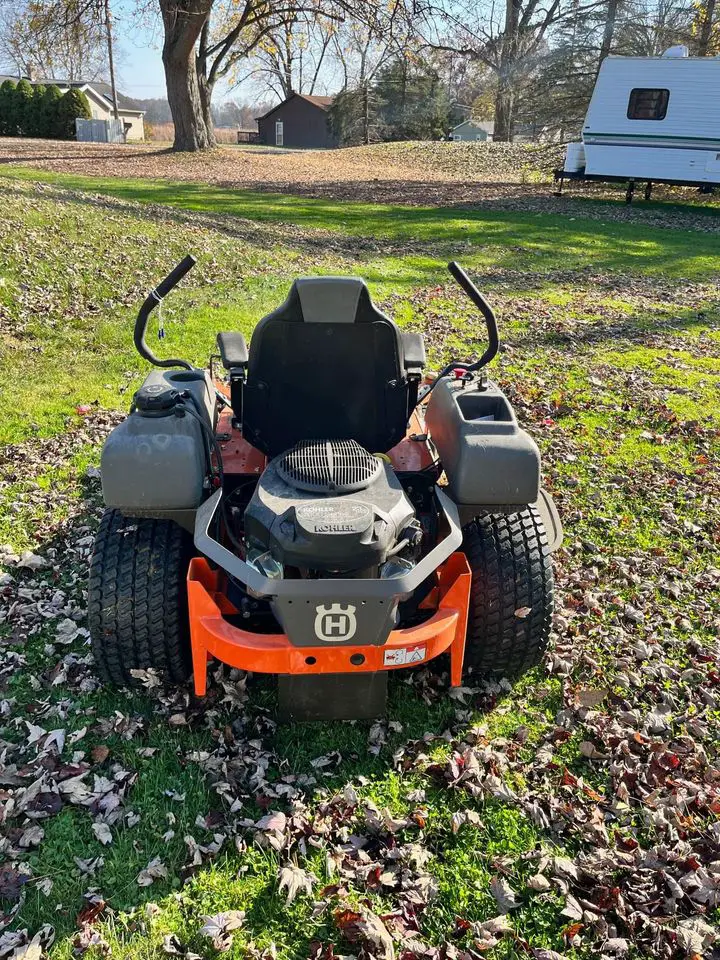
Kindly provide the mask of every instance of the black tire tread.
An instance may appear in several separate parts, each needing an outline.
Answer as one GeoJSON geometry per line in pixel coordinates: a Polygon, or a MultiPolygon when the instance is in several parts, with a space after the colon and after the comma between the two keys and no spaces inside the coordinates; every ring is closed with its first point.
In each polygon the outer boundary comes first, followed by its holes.
{"type": "Polygon", "coordinates": [[[109,509],[104,512],[96,538],[90,565],[88,589],[88,623],[93,653],[101,679],[108,683],[131,685],[137,682],[130,671],[153,668],[174,682],[186,681],[190,671],[190,649],[187,604],[186,575],[192,548],[192,540],[185,530],[170,520],[129,518],[114,510],[109,509]]]}
{"type": "Polygon", "coordinates": [[[534,505],[510,514],[485,514],[477,517],[464,528],[464,550],[473,573],[464,666],[482,674],[495,673],[510,677],[519,675],[538,664],[549,642],[554,601],[554,583],[548,539],[541,517],[534,505]],[[515,615],[522,607],[531,609],[525,618],[515,615]]]}

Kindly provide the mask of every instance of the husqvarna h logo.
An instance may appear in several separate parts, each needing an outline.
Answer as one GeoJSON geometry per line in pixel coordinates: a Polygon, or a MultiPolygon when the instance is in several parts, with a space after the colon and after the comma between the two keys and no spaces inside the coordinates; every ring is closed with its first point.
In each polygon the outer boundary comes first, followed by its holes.
{"type": "Polygon", "coordinates": [[[318,639],[324,642],[344,642],[349,640],[355,635],[357,628],[357,621],[355,615],[356,606],[350,605],[345,606],[336,603],[329,606],[316,606],[315,633],[318,639]]]}

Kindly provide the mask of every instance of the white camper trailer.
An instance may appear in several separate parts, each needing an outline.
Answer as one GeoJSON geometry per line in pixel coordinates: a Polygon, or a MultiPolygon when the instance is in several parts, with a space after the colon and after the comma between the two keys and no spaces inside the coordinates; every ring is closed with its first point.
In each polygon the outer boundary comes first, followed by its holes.
{"type": "Polygon", "coordinates": [[[628,200],[635,181],[658,182],[703,186],[720,185],[720,58],[689,58],[685,47],[673,47],[660,57],[607,57],[602,63],[582,130],[582,143],[569,143],[563,171],[558,171],[558,179],[620,180],[629,182],[628,200]]]}

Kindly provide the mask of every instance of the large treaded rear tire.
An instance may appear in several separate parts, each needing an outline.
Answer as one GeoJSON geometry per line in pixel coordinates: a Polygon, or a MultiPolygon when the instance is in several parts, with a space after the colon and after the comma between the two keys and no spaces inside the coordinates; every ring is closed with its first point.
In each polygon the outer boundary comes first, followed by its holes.
{"type": "Polygon", "coordinates": [[[548,540],[540,515],[535,507],[529,506],[513,514],[488,514],[480,516],[464,527],[464,550],[472,571],[472,582],[464,667],[480,674],[495,673],[510,677],[523,673],[541,660],[549,640],[554,599],[554,582],[548,540]]]}
{"type": "Polygon", "coordinates": [[[123,685],[138,683],[129,671],[153,668],[172,681],[181,682],[188,678],[191,664],[186,579],[192,548],[191,535],[171,520],[127,518],[115,510],[106,510],[98,531],[91,560],[88,590],[88,621],[93,653],[102,681],[123,685]]]}

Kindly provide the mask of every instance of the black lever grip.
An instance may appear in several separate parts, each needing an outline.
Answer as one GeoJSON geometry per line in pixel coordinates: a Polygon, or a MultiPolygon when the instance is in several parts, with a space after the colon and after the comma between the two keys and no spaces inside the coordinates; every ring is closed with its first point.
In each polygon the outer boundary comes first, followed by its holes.
{"type": "Polygon", "coordinates": [[[499,335],[497,322],[494,312],[481,293],[462,268],[456,261],[451,261],[448,265],[448,269],[453,277],[480,312],[485,320],[488,336],[488,347],[481,357],[473,363],[452,360],[439,372],[435,380],[429,385],[422,388],[418,395],[419,402],[426,400],[429,395],[437,384],[455,368],[470,373],[480,369],[490,362],[497,354],[499,350],[499,335]]]}
{"type": "Polygon", "coordinates": [[[189,253],[182,261],[178,263],[162,282],[155,288],[155,292],[160,298],[164,298],[196,264],[196,258],[189,253]]]}

